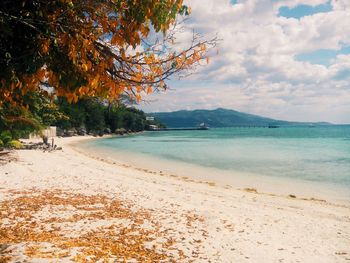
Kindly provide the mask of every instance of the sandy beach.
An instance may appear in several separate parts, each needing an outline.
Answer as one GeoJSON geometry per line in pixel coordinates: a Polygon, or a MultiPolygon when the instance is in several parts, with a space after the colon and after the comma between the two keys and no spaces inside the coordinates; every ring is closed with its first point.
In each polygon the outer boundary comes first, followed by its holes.
{"type": "Polygon", "coordinates": [[[12,153],[13,161],[0,165],[0,245],[0,262],[328,262],[350,262],[350,203],[341,203],[309,197],[303,198],[292,196],[287,192],[283,195],[260,193],[258,189],[249,188],[240,190],[233,186],[223,186],[207,181],[192,180],[190,173],[187,177],[123,165],[110,159],[93,156],[72,144],[91,137],[72,137],[70,138],[57,138],[56,143],[64,149],[47,153],[40,150],[23,150],[12,153]]]}

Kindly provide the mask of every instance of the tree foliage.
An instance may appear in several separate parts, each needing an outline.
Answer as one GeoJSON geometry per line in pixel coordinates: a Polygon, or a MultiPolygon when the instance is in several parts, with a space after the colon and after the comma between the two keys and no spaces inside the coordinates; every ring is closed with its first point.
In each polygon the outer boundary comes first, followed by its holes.
{"type": "Polygon", "coordinates": [[[60,128],[65,129],[77,128],[78,129],[84,127],[89,132],[100,132],[108,128],[113,132],[118,129],[123,128],[128,131],[132,131],[134,132],[146,130],[148,129],[151,123],[160,127],[164,127],[164,125],[157,121],[146,121],[146,116],[144,112],[135,108],[126,106],[120,102],[109,103],[96,97],[86,97],[82,98],[76,103],[69,103],[65,97],[61,97],[56,100],[58,111],[68,118],[60,119],[51,124],[53,124],[60,128]]]}
{"type": "Polygon", "coordinates": [[[165,80],[173,74],[188,69],[197,64],[204,58],[207,47],[216,41],[202,41],[194,36],[192,43],[186,50],[176,51],[173,45],[176,37],[170,29],[174,26],[178,15],[187,15],[190,9],[182,4],[182,0],[20,0],[1,0],[0,6],[0,107],[5,103],[25,105],[23,98],[25,94],[33,92],[48,96],[48,94],[67,97],[68,102],[75,102],[80,98],[86,96],[96,96],[113,100],[119,98],[122,93],[140,101],[143,94],[166,88],[165,80]],[[151,36],[161,35],[160,40],[151,41],[151,36]]]}
{"type": "Polygon", "coordinates": [[[64,120],[68,118],[59,108],[57,103],[46,96],[40,93],[32,92],[28,92],[21,98],[27,107],[25,109],[19,105],[12,105],[8,103],[4,103],[0,108],[0,131],[9,131],[12,133],[12,137],[17,139],[22,136],[25,136],[34,131],[39,131],[43,128],[59,121],[64,120]]]}

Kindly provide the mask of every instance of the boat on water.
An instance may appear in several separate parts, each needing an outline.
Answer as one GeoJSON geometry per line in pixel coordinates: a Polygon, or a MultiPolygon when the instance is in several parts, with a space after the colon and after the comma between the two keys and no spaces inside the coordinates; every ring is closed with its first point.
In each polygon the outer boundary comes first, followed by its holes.
{"type": "Polygon", "coordinates": [[[268,128],[279,128],[279,126],[277,125],[268,125],[268,128]]]}
{"type": "Polygon", "coordinates": [[[201,123],[198,128],[200,130],[209,130],[209,126],[207,124],[203,123],[201,123]]]}

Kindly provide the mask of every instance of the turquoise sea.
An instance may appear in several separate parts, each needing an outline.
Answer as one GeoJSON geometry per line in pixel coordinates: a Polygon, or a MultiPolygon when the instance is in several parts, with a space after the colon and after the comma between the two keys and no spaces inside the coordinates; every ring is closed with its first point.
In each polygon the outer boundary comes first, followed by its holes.
{"type": "Polygon", "coordinates": [[[125,161],[133,159],[134,155],[147,157],[148,162],[154,162],[169,161],[179,166],[188,164],[197,167],[221,171],[227,176],[241,174],[263,178],[284,178],[301,182],[312,182],[342,188],[350,191],[350,125],[331,125],[333,126],[299,127],[261,128],[213,128],[209,130],[146,132],[138,135],[95,140],[87,142],[85,146],[107,152],[119,158],[124,156],[125,161]]]}

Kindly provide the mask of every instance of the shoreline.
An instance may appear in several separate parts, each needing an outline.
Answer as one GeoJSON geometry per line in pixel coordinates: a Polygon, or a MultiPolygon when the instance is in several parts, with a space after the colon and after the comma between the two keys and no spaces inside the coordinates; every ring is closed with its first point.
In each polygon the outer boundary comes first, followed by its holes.
{"type": "Polygon", "coordinates": [[[347,262],[350,258],[350,206],[316,199],[302,200],[304,199],[257,192],[253,189],[239,190],[232,187],[223,187],[208,181],[198,182],[190,178],[180,178],[173,175],[124,166],[98,156],[94,158],[78,151],[72,144],[95,138],[87,137],[72,137],[70,138],[56,138],[57,145],[62,146],[63,151],[46,152],[31,150],[17,152],[18,161],[7,163],[0,168],[1,232],[5,233],[0,240],[7,248],[0,247],[0,259],[9,258],[3,262],[30,261],[50,262],[54,259],[59,259],[63,262],[90,260],[106,258],[114,262],[134,259],[134,262],[316,262],[347,262]]]}
{"type": "MultiPolygon", "coordinates": [[[[179,180],[190,181],[200,183],[214,184],[224,188],[231,188],[244,191],[248,189],[260,194],[281,196],[288,197],[292,196],[302,200],[319,200],[350,205],[350,196],[348,188],[323,182],[316,182],[284,177],[276,177],[246,173],[234,171],[227,171],[209,167],[202,167],[198,165],[172,160],[168,160],[153,156],[143,154],[104,148],[79,146],[79,141],[71,145],[75,150],[92,158],[121,166],[151,173],[181,179],[179,180]]],[[[92,138],[91,141],[100,139],[98,138],[92,138]]],[[[111,136],[107,138],[112,138],[116,136],[111,136]]]]}

